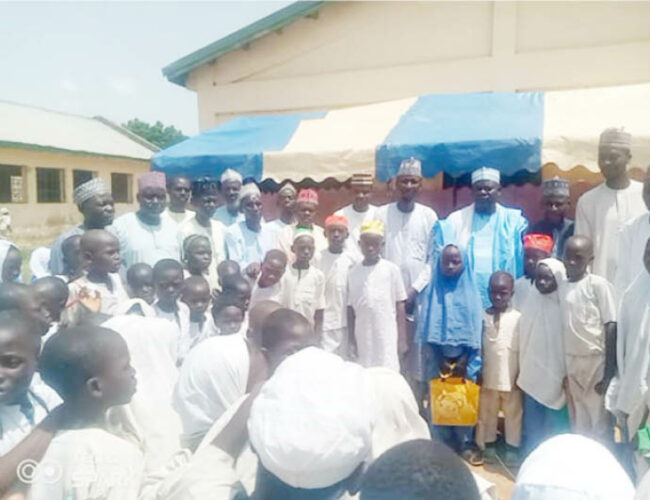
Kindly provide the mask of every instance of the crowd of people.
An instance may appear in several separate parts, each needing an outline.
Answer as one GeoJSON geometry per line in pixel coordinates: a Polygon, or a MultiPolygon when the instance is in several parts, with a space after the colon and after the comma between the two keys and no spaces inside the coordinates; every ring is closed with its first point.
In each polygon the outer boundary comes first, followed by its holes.
{"type": "Polygon", "coordinates": [[[73,191],[83,222],[63,232],[52,245],[47,265],[28,284],[21,282],[22,254],[7,238],[0,241],[0,493],[31,499],[336,499],[457,499],[496,498],[494,487],[466,466],[498,461],[519,470],[513,499],[630,498],[650,498],[650,477],[642,481],[650,454],[647,401],[650,372],[650,171],[643,183],[628,178],[631,136],[620,128],[602,132],[597,157],[605,181],[578,198],[575,223],[569,219],[570,182],[556,177],[542,182],[542,220],[528,221],[521,210],[502,205],[500,171],[485,166],[471,173],[472,203],[441,220],[431,208],[416,201],[422,186],[421,162],[415,158],[403,159],[393,182],[397,201],[378,207],[370,204],[374,180],[369,174],[354,174],[349,182],[355,201],[332,214],[319,214],[319,192],[285,183],[277,193],[278,218],[266,221],[259,187],[229,168],[219,178],[171,176],[153,170],[138,177],[137,211],[115,217],[112,195],[100,179],[91,179],[73,191]],[[478,387],[478,402],[433,394],[434,386],[454,380],[465,388],[478,387]],[[435,413],[444,405],[460,405],[450,414],[474,413],[474,421],[440,424],[435,413]]]}

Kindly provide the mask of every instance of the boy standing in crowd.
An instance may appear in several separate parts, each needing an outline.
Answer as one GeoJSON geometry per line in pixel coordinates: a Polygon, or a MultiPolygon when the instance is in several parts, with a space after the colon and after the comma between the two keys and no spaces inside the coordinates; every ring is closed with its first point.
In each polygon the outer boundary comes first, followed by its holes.
{"type": "Polygon", "coordinates": [[[365,367],[382,366],[399,372],[400,368],[399,355],[406,351],[406,322],[404,303],[407,297],[399,268],[391,262],[382,258],[381,254],[384,244],[384,226],[382,222],[373,220],[362,225],[360,235],[360,247],[364,258],[362,262],[354,265],[350,271],[348,279],[348,319],[347,323],[352,351],[356,351],[359,363],[365,367]]]}
{"type": "Polygon", "coordinates": [[[606,437],[608,429],[608,418],[604,405],[604,395],[616,370],[616,304],[612,285],[603,277],[589,273],[588,268],[594,258],[593,245],[590,239],[584,236],[573,236],[567,240],[564,259],[568,281],[561,291],[566,362],[568,385],[568,394],[574,406],[574,413],[573,431],[599,438],[606,437]]]}
{"type": "Polygon", "coordinates": [[[325,303],[322,346],[326,350],[340,355],[344,358],[348,358],[347,305],[347,284],[350,270],[357,260],[352,254],[353,250],[346,250],[348,239],[348,221],[344,215],[331,215],[325,221],[325,234],[328,240],[329,247],[321,252],[319,267],[325,276],[325,303]]]}
{"type": "Polygon", "coordinates": [[[514,295],[512,300],[514,308],[521,311],[521,310],[529,293],[535,286],[534,282],[537,263],[541,260],[550,257],[554,245],[552,237],[546,234],[530,233],[523,236],[524,252],[524,275],[517,279],[514,286],[514,295]]]}

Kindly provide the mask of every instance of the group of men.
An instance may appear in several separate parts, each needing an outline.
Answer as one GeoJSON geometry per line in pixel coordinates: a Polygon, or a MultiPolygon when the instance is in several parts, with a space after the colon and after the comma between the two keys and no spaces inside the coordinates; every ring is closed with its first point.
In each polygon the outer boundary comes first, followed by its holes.
{"type": "MultiPolygon", "coordinates": [[[[50,252],[49,274],[28,286],[15,282],[19,251],[7,241],[0,246],[0,373],[12,380],[0,394],[0,489],[35,498],[186,499],[201,498],[338,498],[361,490],[361,499],[403,498],[489,498],[493,491],[442,448],[431,451],[430,426],[422,419],[423,385],[431,377],[424,352],[431,315],[442,310],[468,315],[461,301],[440,306],[427,299],[446,257],[452,284],[467,267],[480,309],[490,314],[490,331],[497,336],[509,310],[541,284],[529,268],[564,256],[569,245],[601,283],[597,293],[617,301],[610,315],[589,309],[598,297],[564,294],[582,324],[566,326],[571,331],[594,333],[594,363],[577,360],[569,378],[578,411],[588,415],[606,407],[604,395],[618,368],[618,383],[612,383],[610,412],[636,419],[634,430],[646,422],[637,400],[646,396],[650,350],[650,284],[650,176],[643,184],[628,178],[631,136],[621,129],[606,129],[599,140],[599,165],[606,181],[578,199],[575,224],[567,217],[571,199],[568,181],[556,178],[542,182],[543,218],[531,225],[519,209],[502,206],[499,170],[483,167],[471,173],[472,203],[440,220],[433,209],[417,201],[422,187],[422,165],[417,158],[403,159],[393,182],[397,200],[384,206],[372,206],[373,177],[355,173],[349,182],[355,201],[332,214],[319,214],[318,191],[283,184],[276,195],[278,217],[266,221],[260,187],[228,169],[219,178],[175,176],[150,171],[138,178],[138,210],[115,217],[112,195],[99,178],[75,188],[74,197],[84,221],[59,235],[50,252]],[[596,367],[604,383],[576,397],[575,384],[587,378],[591,384],[596,367]],[[27,482],[16,468],[26,460],[40,460],[43,465],[27,482]],[[495,290],[509,279],[513,288],[500,310],[495,290]],[[616,341],[616,310],[624,316],[616,341]],[[403,468],[391,476],[391,463],[403,468]],[[314,221],[324,216],[324,228],[314,221]]],[[[550,351],[539,351],[530,358],[541,364],[550,351]]],[[[555,285],[571,289],[571,278],[561,282],[555,285]]],[[[569,272],[578,265],[564,259],[569,272]]]]}

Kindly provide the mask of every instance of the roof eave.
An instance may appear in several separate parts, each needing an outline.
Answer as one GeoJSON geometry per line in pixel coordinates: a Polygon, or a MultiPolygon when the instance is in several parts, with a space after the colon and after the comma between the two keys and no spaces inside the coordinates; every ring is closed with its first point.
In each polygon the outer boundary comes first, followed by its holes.
{"type": "Polygon", "coordinates": [[[126,155],[117,155],[105,153],[89,151],[68,149],[52,146],[10,141],[0,140],[0,147],[6,147],[38,151],[73,154],[74,155],[80,155],[100,157],[119,159],[125,159],[146,162],[150,162],[155,153],[153,152],[151,158],[145,158],[126,155]]]}
{"type": "Polygon", "coordinates": [[[247,44],[289,24],[296,20],[314,13],[326,3],[326,1],[298,1],[232,33],[164,67],[161,73],[171,82],[184,87],[189,73],[197,67],[215,60],[227,53],[240,48],[247,44]]]}

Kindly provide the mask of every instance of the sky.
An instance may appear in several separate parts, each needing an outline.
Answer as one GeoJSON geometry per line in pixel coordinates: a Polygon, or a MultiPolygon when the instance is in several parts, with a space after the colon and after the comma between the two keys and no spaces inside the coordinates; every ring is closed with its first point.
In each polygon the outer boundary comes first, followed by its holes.
{"type": "Polygon", "coordinates": [[[198,133],[198,113],[195,93],[165,80],[161,71],[164,66],[212,42],[291,3],[287,1],[240,1],[213,2],[22,2],[0,2],[0,100],[8,101],[88,116],[100,115],[121,124],[134,117],[149,122],[159,121],[180,129],[188,136],[198,133]]]}

